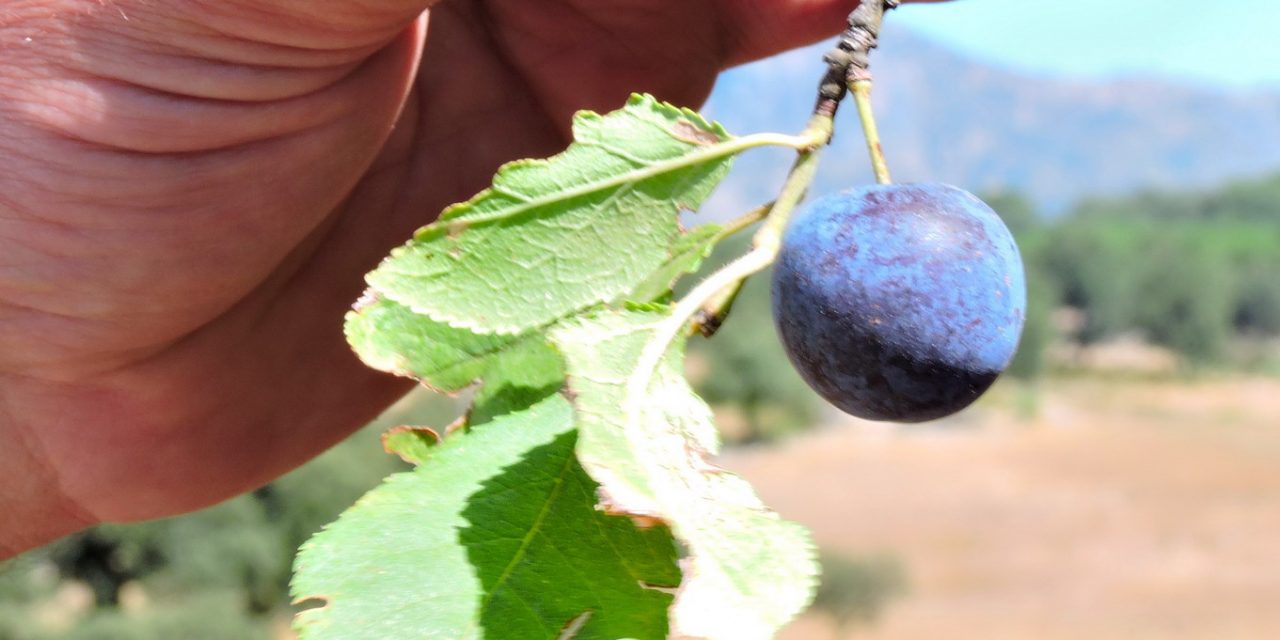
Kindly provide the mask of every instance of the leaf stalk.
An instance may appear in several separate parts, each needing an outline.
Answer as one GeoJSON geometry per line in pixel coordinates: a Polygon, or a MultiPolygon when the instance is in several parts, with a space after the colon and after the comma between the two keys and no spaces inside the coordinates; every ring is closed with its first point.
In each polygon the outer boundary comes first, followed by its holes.
{"type": "Polygon", "coordinates": [[[737,234],[749,227],[765,219],[772,210],[776,204],[776,201],[761,205],[724,225],[716,235],[715,239],[717,243],[737,234]]]}
{"type": "MultiPolygon", "coordinates": [[[[634,373],[628,381],[623,408],[630,414],[644,396],[664,355],[681,332],[701,310],[713,300],[722,299],[725,310],[736,296],[733,292],[749,277],[773,264],[781,247],[782,237],[790,217],[807,192],[815,177],[822,150],[831,140],[835,126],[832,117],[821,112],[815,114],[800,137],[811,141],[800,152],[783,188],[759,231],[754,236],[752,250],[711,275],[677,303],[671,314],[655,330],[654,336],[645,346],[634,373]]],[[[711,317],[723,318],[718,312],[711,317]]]]}

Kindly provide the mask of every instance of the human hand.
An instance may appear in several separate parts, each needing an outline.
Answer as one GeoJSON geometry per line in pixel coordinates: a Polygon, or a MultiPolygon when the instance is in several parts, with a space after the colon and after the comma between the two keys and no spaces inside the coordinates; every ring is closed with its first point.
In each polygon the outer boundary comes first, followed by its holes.
{"type": "Polygon", "coordinates": [[[361,274],[443,207],[477,192],[503,161],[552,154],[567,144],[572,111],[615,108],[634,90],[682,104],[700,104],[719,70],[836,32],[853,0],[443,0],[189,0],[17,0],[0,17],[0,329],[0,559],[96,522],[146,519],[197,509],[262,484],[322,451],[374,416],[407,389],[405,383],[368,370],[348,351],[342,336],[342,315],[362,289],[361,274]]]}

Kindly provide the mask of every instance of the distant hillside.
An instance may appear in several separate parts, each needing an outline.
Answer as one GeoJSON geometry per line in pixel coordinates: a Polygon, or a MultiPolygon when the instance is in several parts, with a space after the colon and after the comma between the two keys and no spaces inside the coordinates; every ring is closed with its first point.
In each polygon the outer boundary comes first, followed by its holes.
{"type": "MultiPolygon", "coordinates": [[[[912,34],[893,29],[873,59],[883,137],[896,178],[903,181],[937,180],[958,184],[977,192],[1008,188],[1025,191],[1048,210],[1059,211],[1084,196],[1119,194],[1151,188],[1214,186],[1226,180],[1280,169],[1280,95],[1228,93],[1141,79],[1094,83],[1027,76],[977,63],[912,34]]],[[[736,132],[797,129],[804,123],[820,68],[821,46],[738,69],[725,76],[706,110],[736,132]]],[[[826,191],[869,180],[856,121],[848,119],[832,154],[845,160],[825,163],[819,189],[826,191]]],[[[766,197],[775,177],[785,168],[786,158],[781,156],[746,158],[741,166],[748,177],[722,198],[721,205],[737,205],[766,197]]]]}

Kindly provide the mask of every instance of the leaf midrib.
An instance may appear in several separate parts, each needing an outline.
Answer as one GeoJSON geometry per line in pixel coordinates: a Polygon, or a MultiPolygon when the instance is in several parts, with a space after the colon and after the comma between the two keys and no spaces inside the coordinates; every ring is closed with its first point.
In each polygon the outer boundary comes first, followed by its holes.
{"type": "Polygon", "coordinates": [[[503,587],[527,553],[534,538],[538,534],[551,510],[552,505],[557,501],[565,482],[566,475],[570,469],[575,458],[571,453],[565,457],[565,462],[555,480],[554,485],[529,531],[521,541],[520,546],[502,573],[482,601],[480,607],[481,612],[486,611],[498,593],[503,587]]]}
{"type": "MultiPolygon", "coordinates": [[[[657,161],[629,172],[618,173],[604,179],[587,181],[578,186],[556,191],[552,194],[530,198],[526,196],[523,202],[488,213],[468,215],[465,211],[458,213],[456,217],[444,218],[423,230],[441,227],[458,230],[481,224],[517,217],[525,213],[568,200],[627,185],[640,183],[685,168],[710,163],[760,146],[780,146],[796,148],[801,145],[796,137],[777,134],[755,134],[747,136],[736,137],[699,148],[694,144],[691,151],[673,158],[657,161]]],[[[574,144],[599,147],[611,152],[611,148],[597,141],[579,141],[574,144]]],[[[477,198],[461,206],[466,207],[474,206],[477,198]]]]}

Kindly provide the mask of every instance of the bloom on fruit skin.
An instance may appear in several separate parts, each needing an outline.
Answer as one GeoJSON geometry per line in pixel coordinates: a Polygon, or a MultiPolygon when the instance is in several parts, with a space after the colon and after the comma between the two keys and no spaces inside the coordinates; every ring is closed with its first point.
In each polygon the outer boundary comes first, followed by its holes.
{"type": "Polygon", "coordinates": [[[1020,337],[1026,310],[1026,281],[1017,245],[998,215],[972,194],[948,185],[925,183],[872,186],[827,196],[797,212],[784,237],[773,280],[773,311],[778,332],[796,369],[819,394],[847,413],[872,420],[920,422],[943,417],[965,408],[987,390],[1012,359],[1020,337]]]}

